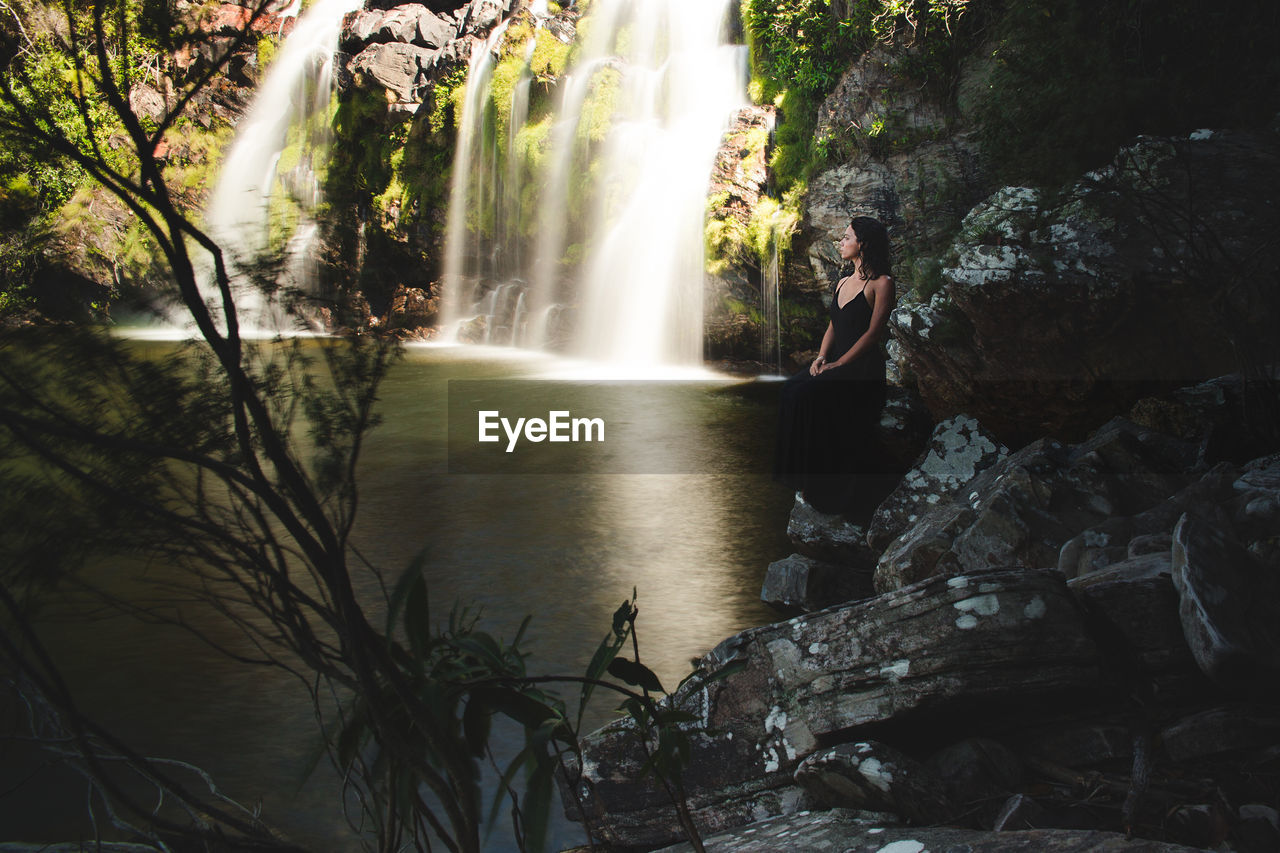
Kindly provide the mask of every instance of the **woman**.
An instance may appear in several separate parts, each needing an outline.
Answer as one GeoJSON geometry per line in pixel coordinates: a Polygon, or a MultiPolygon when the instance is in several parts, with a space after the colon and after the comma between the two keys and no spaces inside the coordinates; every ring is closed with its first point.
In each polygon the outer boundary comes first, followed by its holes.
{"type": "Polygon", "coordinates": [[[774,478],[799,491],[819,511],[835,513],[848,511],[853,496],[854,474],[876,472],[880,463],[875,429],[885,400],[885,358],[880,344],[897,297],[890,273],[888,230],[874,218],[856,217],[838,244],[841,258],[853,271],[837,280],[830,306],[830,320],[813,363],[786,381],[781,394],[774,478]]]}

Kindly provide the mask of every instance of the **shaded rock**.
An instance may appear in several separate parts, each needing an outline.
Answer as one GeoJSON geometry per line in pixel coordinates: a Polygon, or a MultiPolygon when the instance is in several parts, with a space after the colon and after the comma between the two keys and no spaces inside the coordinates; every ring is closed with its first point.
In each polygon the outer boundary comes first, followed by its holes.
{"type": "Polygon", "coordinates": [[[987,738],[969,738],[944,748],[928,758],[925,765],[934,771],[943,784],[949,800],[965,812],[976,810],[989,816],[991,812],[988,807],[997,804],[1018,788],[1022,775],[1022,761],[1015,752],[1000,742],[987,738]]]}
{"type": "Polygon", "coordinates": [[[1167,831],[1175,837],[1203,849],[1215,847],[1227,838],[1229,831],[1228,817],[1218,804],[1194,804],[1180,806],[1174,809],[1165,822],[1167,831]]]}
{"type": "Polygon", "coordinates": [[[1133,735],[1127,727],[1114,722],[1087,722],[1083,724],[1074,719],[1043,720],[1040,725],[1013,734],[1011,741],[1020,753],[1067,767],[1087,767],[1100,765],[1115,759],[1129,759],[1132,755],[1133,735]]]}
{"type": "Polygon", "coordinates": [[[1273,744],[1280,740],[1280,710],[1267,706],[1233,704],[1198,711],[1182,718],[1161,730],[1160,741],[1164,752],[1172,762],[1181,762],[1243,750],[1256,751],[1259,744],[1273,744]]]}
{"type": "Polygon", "coordinates": [[[931,508],[954,495],[978,473],[999,459],[1008,455],[1008,450],[983,430],[978,422],[962,414],[938,423],[930,437],[928,446],[896,488],[874,513],[868,530],[867,541],[873,551],[880,552],[931,508]]]}
{"type": "Polygon", "coordinates": [[[1183,515],[1174,531],[1173,580],[1179,594],[1182,626],[1192,652],[1202,671],[1219,684],[1244,691],[1274,690],[1280,669],[1280,588],[1277,579],[1256,562],[1249,553],[1218,530],[1189,515],[1183,515]]]}
{"type": "Polygon", "coordinates": [[[1031,798],[1022,794],[1016,794],[1008,799],[1001,808],[992,824],[992,829],[997,832],[1024,830],[1044,826],[1047,816],[1046,811],[1031,798]]]}
{"type": "Polygon", "coordinates": [[[900,305],[891,317],[891,329],[928,405],[937,419],[965,411],[1010,443],[1040,434],[1077,435],[1152,393],[1225,372],[1233,367],[1229,339],[1267,340],[1277,321],[1271,306],[1233,306],[1221,313],[1245,324],[1231,333],[1204,309],[1202,282],[1210,270],[1189,241],[1185,223],[1190,215],[1201,229],[1194,239],[1220,239],[1222,254],[1261,274],[1275,266],[1278,250],[1271,238],[1280,226],[1280,213],[1267,200],[1280,194],[1280,139],[1273,134],[1215,133],[1210,140],[1140,138],[1108,167],[1088,175],[1051,200],[1032,188],[1006,186],[967,214],[952,248],[955,261],[942,270],[942,287],[926,302],[900,305]]]}
{"type": "Polygon", "coordinates": [[[1172,546],[1172,536],[1171,531],[1167,533],[1159,533],[1141,534],[1133,537],[1129,542],[1126,548],[1126,556],[1131,559],[1152,554],[1168,553],[1172,546]]]}
{"type": "Polygon", "coordinates": [[[945,823],[956,811],[947,796],[941,779],[924,765],[888,745],[873,740],[841,745],[814,753],[804,760],[796,770],[794,778],[817,802],[829,806],[888,812],[902,816],[911,824],[945,823]]]}
{"type": "Polygon", "coordinates": [[[864,527],[849,521],[841,515],[822,513],[805,501],[802,494],[797,493],[788,522],[787,535],[799,552],[814,559],[856,567],[875,565],[874,558],[866,543],[866,531],[864,527]]]}
{"type": "MultiPolygon", "coordinates": [[[[689,684],[675,694],[678,705],[694,709],[715,737],[691,733],[693,757],[684,779],[695,818],[721,822],[780,813],[772,809],[798,808],[802,799],[789,792],[793,768],[825,738],[847,735],[858,726],[905,717],[954,723],[966,713],[1021,712],[1037,703],[1072,701],[1091,694],[1100,687],[1097,653],[1064,580],[1056,571],[1012,569],[933,579],[871,599],[747,631],[722,643],[698,664],[705,676],[737,662],[744,668],[699,690],[689,684]]],[[[608,843],[641,846],[677,837],[677,825],[665,795],[637,772],[644,761],[630,724],[621,720],[587,737],[578,791],[595,828],[608,843]]]]}
{"type": "Polygon", "coordinates": [[[1081,445],[1070,449],[1051,439],[1042,439],[982,470],[960,493],[938,503],[885,549],[876,568],[876,590],[885,591],[936,574],[959,573],[995,565],[1059,566],[1061,547],[1072,537],[1117,515],[1128,516],[1146,509],[1186,484],[1188,476],[1180,472],[1167,439],[1117,418],[1081,445]]]}
{"type": "Polygon", "coordinates": [[[857,568],[819,561],[797,553],[769,565],[761,591],[761,599],[785,614],[792,614],[816,611],[832,605],[871,596],[873,568],[869,564],[857,568]]]}
{"type": "Polygon", "coordinates": [[[1203,679],[1185,639],[1179,612],[1179,598],[1172,580],[1172,556],[1167,552],[1158,552],[1120,562],[1094,573],[1076,578],[1068,584],[1093,617],[1096,630],[1095,637],[1103,645],[1105,662],[1123,682],[1131,685],[1135,678],[1154,684],[1166,700],[1175,693],[1191,693],[1204,687],[1203,679]]]}
{"type": "MultiPolygon", "coordinates": [[[[1151,536],[1162,542],[1167,537],[1172,548],[1172,531],[1180,516],[1189,511],[1214,517],[1217,505],[1227,501],[1231,493],[1231,484],[1237,473],[1235,467],[1225,462],[1217,465],[1195,481],[1141,513],[1110,518],[1077,534],[1062,545],[1057,562],[1058,567],[1067,577],[1072,578],[1101,570],[1112,563],[1126,559],[1131,555],[1134,541],[1151,536]]],[[[1137,546],[1140,550],[1144,546],[1140,541],[1137,546]]]]}
{"type": "Polygon", "coordinates": [[[889,457],[886,467],[901,470],[908,468],[924,451],[933,429],[933,422],[918,393],[891,382],[887,387],[886,401],[879,423],[879,439],[882,447],[889,457]]]}
{"type": "Polygon", "coordinates": [[[1239,853],[1270,853],[1280,849],[1280,813],[1275,809],[1264,804],[1245,804],[1238,809],[1238,819],[1232,830],[1232,839],[1239,853]]]}
{"type": "MultiPolygon", "coordinates": [[[[758,823],[704,839],[707,853],[777,853],[784,850],[794,853],[918,853],[962,851],[966,853],[1197,853],[1194,848],[1142,839],[1130,839],[1118,833],[1096,831],[1040,830],[993,832],[940,827],[914,828],[871,826],[858,812],[844,809],[808,812],[758,823]]],[[[689,853],[693,848],[687,842],[663,848],[661,853],[689,853]]]]}

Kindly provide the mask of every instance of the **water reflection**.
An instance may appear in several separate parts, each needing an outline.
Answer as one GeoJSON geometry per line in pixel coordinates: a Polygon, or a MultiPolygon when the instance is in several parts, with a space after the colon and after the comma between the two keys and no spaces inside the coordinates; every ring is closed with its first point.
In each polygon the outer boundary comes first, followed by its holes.
{"type": "MultiPolygon", "coordinates": [[[[532,614],[530,671],[580,674],[619,603],[638,588],[641,653],[668,687],[688,672],[688,662],[730,634],[774,617],[757,599],[764,568],[787,551],[784,528],[791,495],[756,472],[756,459],[769,452],[773,409],[738,393],[723,379],[674,383],[661,394],[640,399],[629,417],[652,420],[663,440],[635,451],[658,469],[689,473],[627,474],[575,471],[538,475],[448,474],[448,380],[545,376],[551,362],[507,352],[505,358],[466,350],[416,348],[391,372],[382,389],[380,408],[385,422],[370,436],[360,470],[361,506],[353,541],[373,564],[396,572],[424,551],[433,607],[443,617],[456,599],[482,605],[486,629],[510,637],[525,614],[532,614]]],[[[232,664],[179,632],[115,617],[92,622],[77,618],[50,627],[57,649],[85,703],[152,754],[179,757],[212,770],[223,787],[245,803],[262,802],[265,815],[299,842],[321,851],[355,849],[337,810],[337,781],[324,772],[298,790],[317,743],[310,701],[297,682],[280,673],[232,664]]],[[[0,825],[22,836],[63,840],[82,817],[74,804],[57,816],[32,800],[55,800],[48,791],[32,797],[0,799],[0,825]],[[42,809],[53,824],[33,820],[42,809]]],[[[360,595],[379,621],[383,594],[374,576],[365,575],[360,595]]],[[[164,571],[164,566],[113,566],[120,578],[164,571]]],[[[556,841],[576,844],[577,828],[558,823],[556,841]]],[[[592,714],[598,724],[612,713],[603,701],[592,714]]],[[[509,850],[509,842],[497,836],[488,849],[509,850]]],[[[159,355],[167,344],[147,342],[159,355]]]]}

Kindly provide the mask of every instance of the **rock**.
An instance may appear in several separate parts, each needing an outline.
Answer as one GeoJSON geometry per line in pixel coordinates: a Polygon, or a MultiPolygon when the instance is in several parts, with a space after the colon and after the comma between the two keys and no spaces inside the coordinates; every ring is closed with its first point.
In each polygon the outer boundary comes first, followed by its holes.
{"type": "Polygon", "coordinates": [[[955,808],[947,797],[942,780],[926,766],[888,745],[873,740],[841,745],[814,753],[804,760],[795,771],[795,781],[817,801],[825,805],[894,813],[903,816],[910,824],[923,825],[947,822],[954,814],[955,808]]]}
{"type": "MultiPolygon", "coordinates": [[[[1064,580],[1058,572],[1008,568],[952,578],[936,578],[865,601],[746,631],[722,643],[698,664],[705,676],[738,662],[744,668],[699,690],[693,681],[675,694],[678,705],[695,709],[714,736],[691,733],[693,756],[684,778],[695,819],[725,827],[799,808],[804,799],[792,792],[791,775],[799,761],[831,736],[847,737],[860,726],[902,718],[955,726],[969,714],[990,716],[1007,705],[1021,714],[1038,703],[1072,700],[1093,694],[1100,686],[1097,653],[1064,580]]],[[[621,720],[587,737],[583,752],[585,774],[577,790],[597,832],[610,844],[637,846],[671,843],[679,830],[664,794],[637,772],[644,761],[629,723],[621,720]]]]}
{"type": "Polygon", "coordinates": [[[1229,835],[1229,826],[1227,816],[1217,804],[1195,804],[1178,806],[1166,819],[1166,830],[1174,837],[1181,839],[1202,849],[1217,847],[1229,835]]]}
{"type": "Polygon", "coordinates": [[[788,615],[819,610],[832,605],[871,596],[873,568],[867,564],[859,569],[816,560],[799,554],[794,554],[784,559],[771,563],[767,570],[761,593],[761,600],[788,615]]]}
{"type": "Polygon", "coordinates": [[[1203,514],[1215,514],[1214,507],[1229,500],[1231,484],[1237,473],[1235,467],[1223,461],[1198,479],[1159,503],[1136,515],[1113,517],[1081,532],[1062,544],[1056,565],[1067,577],[1072,578],[1101,570],[1112,563],[1129,558],[1136,546],[1139,550],[1146,547],[1140,540],[1144,537],[1156,537],[1155,541],[1168,540],[1171,549],[1173,527],[1184,512],[1193,511],[1203,514]]]}
{"type": "Polygon", "coordinates": [[[1028,796],[1021,794],[1016,794],[1008,799],[1001,808],[993,822],[992,829],[997,832],[1033,829],[1039,826],[1044,826],[1047,815],[1044,809],[1028,796]]]}
{"type": "Polygon", "coordinates": [[[871,552],[866,543],[866,532],[863,526],[852,523],[840,515],[818,512],[798,492],[788,521],[787,536],[800,553],[815,559],[857,568],[874,566],[875,562],[871,552]]]}
{"type": "Polygon", "coordinates": [[[500,21],[505,12],[509,11],[513,0],[472,0],[468,4],[455,12],[459,32],[463,34],[477,34],[487,31],[500,21]]]}
{"type": "Polygon", "coordinates": [[[1172,556],[1165,552],[1149,554],[1114,564],[1098,572],[1076,578],[1068,584],[1092,616],[1095,624],[1095,637],[1103,647],[1103,659],[1131,693],[1141,685],[1152,684],[1165,701],[1176,695],[1193,695],[1206,686],[1185,639],[1179,613],[1179,598],[1172,580],[1172,556]]]}
{"type": "Polygon", "coordinates": [[[879,437],[881,445],[890,458],[885,467],[897,470],[906,470],[924,450],[933,429],[933,423],[925,406],[916,392],[891,382],[887,387],[885,407],[882,411],[879,426],[879,437]]]}
{"type": "Polygon", "coordinates": [[[927,448],[895,489],[873,515],[866,539],[874,552],[882,552],[895,539],[918,520],[928,509],[953,496],[979,472],[999,459],[1008,455],[1008,450],[983,430],[978,422],[962,414],[939,423],[934,429],[927,448]]]}
{"type": "Polygon", "coordinates": [[[1172,546],[1172,537],[1171,533],[1154,533],[1137,535],[1130,539],[1126,549],[1126,556],[1131,559],[1152,554],[1159,554],[1168,553],[1172,546]]]}
{"type": "MultiPolygon", "coordinates": [[[[829,853],[834,850],[843,853],[1000,853],[1201,853],[1194,848],[1137,838],[1130,839],[1119,833],[1071,830],[1039,830],[992,832],[940,827],[914,829],[871,824],[857,812],[845,809],[833,809],[828,811],[802,813],[789,817],[773,819],[704,838],[706,853],[829,853]]],[[[694,849],[687,842],[661,848],[660,853],[690,853],[694,849]]]]}
{"type": "Polygon", "coordinates": [[[163,95],[153,87],[145,83],[137,83],[129,91],[129,109],[140,117],[157,122],[166,114],[167,108],[163,95]]]}
{"type": "Polygon", "coordinates": [[[439,52],[414,45],[399,43],[387,43],[370,46],[354,57],[348,65],[348,69],[358,82],[363,78],[370,78],[394,95],[396,101],[404,103],[421,103],[423,88],[426,82],[426,70],[434,67],[439,57],[439,52]]]}
{"type": "Polygon", "coordinates": [[[876,567],[876,590],[885,591],[937,574],[960,573],[997,565],[1058,566],[1062,545],[1082,531],[1100,525],[1107,518],[1137,514],[1186,485],[1189,476],[1178,471],[1180,445],[1169,446],[1167,440],[1122,419],[1115,419],[1084,443],[1070,449],[1051,439],[1041,439],[985,468],[955,496],[941,500],[884,550],[876,567]]]}
{"type": "Polygon", "coordinates": [[[436,300],[429,297],[422,288],[409,288],[399,285],[393,294],[391,305],[384,326],[387,330],[411,330],[429,326],[435,322],[437,310],[436,300]]]}
{"type": "Polygon", "coordinates": [[[1084,722],[1071,718],[1038,720],[1036,726],[1013,734],[1011,741],[1020,754],[1067,767],[1093,767],[1118,759],[1128,760],[1132,755],[1133,736],[1127,727],[1110,721],[1084,722]]]}
{"type": "Polygon", "coordinates": [[[1273,691],[1280,671],[1280,619],[1277,610],[1280,594],[1276,577],[1263,569],[1244,548],[1231,541],[1220,531],[1187,514],[1180,519],[1174,532],[1173,559],[1173,580],[1180,596],[1180,614],[1184,633],[1193,654],[1202,671],[1220,685],[1247,692],[1273,691]]]}
{"type": "Polygon", "coordinates": [[[1278,323],[1272,308],[1233,306],[1221,312],[1240,325],[1229,333],[1204,304],[1203,280],[1227,258],[1258,270],[1274,268],[1279,250],[1270,237],[1280,229],[1280,213],[1265,200],[1280,194],[1280,137],[1264,133],[1216,134],[1209,140],[1140,138],[1108,167],[1088,175],[1051,199],[1026,187],[1004,187],[966,214],[938,291],[918,305],[903,301],[891,317],[891,330],[931,412],[939,419],[964,411],[1011,444],[1035,435],[1078,435],[1150,393],[1202,380],[1234,368],[1230,339],[1265,341],[1278,323]],[[1189,215],[1200,228],[1195,239],[1222,240],[1217,261],[1203,261],[1186,238],[1189,215]]]}
{"type": "Polygon", "coordinates": [[[942,749],[928,758],[925,763],[941,780],[949,800],[964,812],[977,811],[990,817],[991,812],[984,806],[997,804],[1018,788],[1022,777],[1022,763],[1017,754],[1002,743],[988,738],[968,738],[942,749]]]}
{"type": "Polygon", "coordinates": [[[1276,708],[1258,705],[1232,704],[1212,708],[1192,713],[1165,727],[1161,732],[1159,742],[1170,761],[1177,763],[1239,751],[1256,752],[1260,744],[1275,744],[1280,738],[1280,712],[1276,708]]]}
{"type": "Polygon", "coordinates": [[[1232,831],[1232,838],[1239,853],[1272,853],[1280,848],[1280,814],[1272,807],[1262,804],[1245,804],[1238,809],[1238,820],[1232,831]]]}

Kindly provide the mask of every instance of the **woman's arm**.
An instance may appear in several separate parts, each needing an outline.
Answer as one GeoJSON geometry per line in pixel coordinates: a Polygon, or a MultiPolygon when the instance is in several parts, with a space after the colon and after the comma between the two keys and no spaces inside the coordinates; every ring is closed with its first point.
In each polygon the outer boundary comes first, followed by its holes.
{"type": "Polygon", "coordinates": [[[826,355],[830,348],[831,342],[834,336],[833,325],[829,322],[821,342],[818,355],[810,366],[810,374],[816,376],[823,368],[826,363],[826,355]]]}
{"type": "MultiPolygon", "coordinates": [[[[893,281],[890,277],[885,276],[870,282],[866,285],[868,293],[867,297],[872,307],[872,315],[868,329],[845,354],[835,361],[823,364],[818,372],[851,363],[874,346],[886,334],[888,318],[896,302],[896,293],[893,281]]],[[[824,347],[829,341],[824,337],[824,347]]]]}

